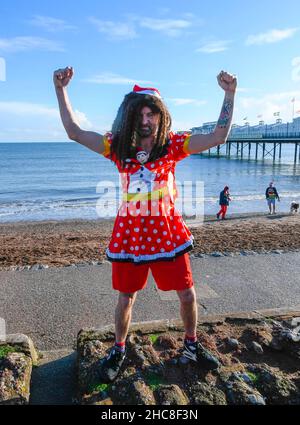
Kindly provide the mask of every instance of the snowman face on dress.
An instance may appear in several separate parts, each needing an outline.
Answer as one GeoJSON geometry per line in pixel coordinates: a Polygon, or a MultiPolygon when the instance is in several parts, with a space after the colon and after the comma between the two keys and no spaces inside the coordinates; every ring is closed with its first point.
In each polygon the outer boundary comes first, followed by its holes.
{"type": "Polygon", "coordinates": [[[145,151],[139,151],[136,155],[137,160],[142,164],[143,164],[147,161],[149,157],[149,153],[148,153],[145,151]]]}

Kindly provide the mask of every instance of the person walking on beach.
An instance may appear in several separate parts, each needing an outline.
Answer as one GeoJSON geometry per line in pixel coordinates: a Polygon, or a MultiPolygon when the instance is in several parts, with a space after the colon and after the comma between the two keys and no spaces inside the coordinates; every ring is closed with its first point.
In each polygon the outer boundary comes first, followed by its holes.
{"type": "Polygon", "coordinates": [[[231,125],[237,81],[236,77],[222,70],[217,77],[218,84],[225,92],[221,113],[214,132],[206,135],[177,134],[171,132],[171,117],[157,88],[143,88],[135,85],[132,91],[126,95],[118,111],[110,132],[103,135],[96,132],[82,130],[77,122],[68,97],[66,88],[73,76],[73,68],[68,67],[54,72],[54,82],[62,121],[69,138],[79,143],[113,161],[122,177],[123,199],[115,220],[112,236],[106,252],[108,260],[112,262],[112,287],[120,293],[115,312],[115,343],[107,356],[101,359],[99,368],[102,381],[111,383],[117,376],[126,356],[126,340],[131,320],[132,310],[138,292],[145,287],[150,268],[159,289],[165,291],[176,290],[180,303],[180,312],[185,331],[183,356],[207,369],[217,369],[221,363],[197,340],[196,330],[198,314],[196,296],[188,253],[193,247],[193,237],[174,205],[177,194],[174,171],[177,163],[191,154],[201,152],[226,142],[231,125]]]}
{"type": "Polygon", "coordinates": [[[269,215],[276,214],[275,207],[276,198],[280,203],[280,200],[276,187],[273,186],[273,182],[270,182],[270,183],[267,189],[266,190],[265,194],[269,209],[269,215]]]}
{"type": "Polygon", "coordinates": [[[225,186],[223,190],[220,192],[219,203],[219,204],[221,207],[218,213],[217,214],[217,219],[221,218],[220,217],[224,220],[226,219],[226,215],[227,209],[231,200],[229,193],[229,187],[227,186],[225,186]]]}

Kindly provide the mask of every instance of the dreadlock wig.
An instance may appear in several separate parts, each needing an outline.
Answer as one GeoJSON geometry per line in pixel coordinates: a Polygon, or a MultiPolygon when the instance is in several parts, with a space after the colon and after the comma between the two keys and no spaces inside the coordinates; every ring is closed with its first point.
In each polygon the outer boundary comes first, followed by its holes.
{"type": "Polygon", "coordinates": [[[124,167],[125,159],[134,156],[136,147],[139,141],[139,137],[137,130],[139,123],[141,109],[146,106],[150,108],[152,112],[160,115],[159,125],[154,144],[150,155],[149,160],[152,161],[160,157],[164,154],[169,132],[171,127],[171,117],[164,103],[160,98],[147,94],[140,94],[132,92],[125,96],[124,100],[120,106],[112,126],[112,131],[113,137],[111,151],[115,153],[117,157],[124,167]]]}

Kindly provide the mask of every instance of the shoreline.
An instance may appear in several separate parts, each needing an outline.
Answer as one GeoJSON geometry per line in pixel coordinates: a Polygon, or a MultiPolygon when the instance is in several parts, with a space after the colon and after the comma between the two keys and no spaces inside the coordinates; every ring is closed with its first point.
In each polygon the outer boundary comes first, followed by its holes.
{"type": "MultiPolygon", "coordinates": [[[[18,270],[31,269],[38,270],[43,268],[72,266],[76,264],[87,265],[94,265],[103,263],[106,259],[105,250],[108,245],[113,227],[114,219],[101,220],[70,219],[68,220],[50,220],[29,222],[5,223],[0,223],[0,270],[18,270]]],[[[203,220],[185,220],[195,239],[194,249],[189,253],[191,257],[234,255],[252,255],[256,253],[296,251],[300,249],[300,214],[284,214],[268,215],[263,213],[229,214],[227,219],[218,221],[215,216],[205,216],[203,220]]]]}

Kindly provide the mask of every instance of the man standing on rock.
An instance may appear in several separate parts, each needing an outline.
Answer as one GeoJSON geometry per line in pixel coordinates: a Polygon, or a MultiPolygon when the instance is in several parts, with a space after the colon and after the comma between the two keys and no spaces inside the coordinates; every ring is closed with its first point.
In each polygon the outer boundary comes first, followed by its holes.
{"type": "Polygon", "coordinates": [[[115,343],[108,356],[101,360],[100,372],[102,381],[111,382],[117,377],[126,355],[126,339],[131,319],[132,309],[138,291],[145,287],[150,268],[159,289],[165,291],[176,290],[181,304],[180,311],[185,330],[183,356],[197,363],[207,369],[218,369],[219,361],[197,341],[197,303],[188,253],[193,247],[193,237],[174,205],[177,194],[174,171],[177,162],[194,153],[199,153],[226,142],[231,124],[237,80],[235,76],[223,71],[217,76],[218,85],[226,92],[219,119],[213,133],[204,135],[176,134],[171,132],[171,118],[158,90],[154,88],[143,88],[136,86],[125,97],[120,107],[110,132],[104,135],[81,129],[76,121],[67,93],[66,87],[73,76],[73,68],[69,67],[54,72],[54,82],[62,121],[69,138],[79,143],[113,161],[122,177],[123,199],[115,221],[112,237],[106,252],[108,260],[112,262],[112,288],[120,292],[115,314],[115,343]]]}

